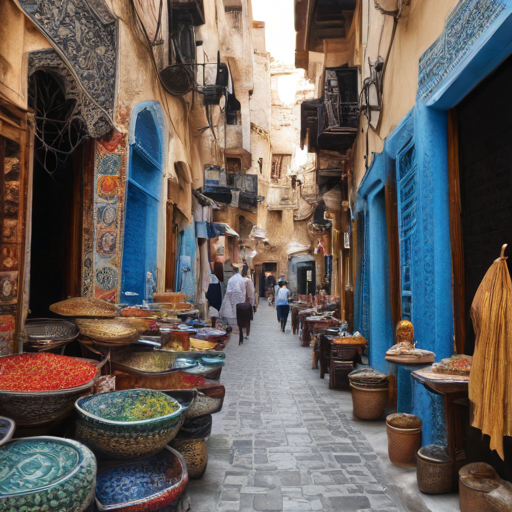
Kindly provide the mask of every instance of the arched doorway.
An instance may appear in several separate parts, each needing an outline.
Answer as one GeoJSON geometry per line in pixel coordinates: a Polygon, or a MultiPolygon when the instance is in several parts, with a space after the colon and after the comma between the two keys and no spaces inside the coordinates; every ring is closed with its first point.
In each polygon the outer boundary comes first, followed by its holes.
{"type": "Polygon", "coordinates": [[[134,109],[130,131],[130,145],[129,168],[127,189],[122,274],[121,301],[130,304],[139,304],[144,300],[150,298],[156,285],[157,275],[158,216],[162,182],[162,139],[163,119],[159,104],[155,102],[143,102],[134,109]]]}

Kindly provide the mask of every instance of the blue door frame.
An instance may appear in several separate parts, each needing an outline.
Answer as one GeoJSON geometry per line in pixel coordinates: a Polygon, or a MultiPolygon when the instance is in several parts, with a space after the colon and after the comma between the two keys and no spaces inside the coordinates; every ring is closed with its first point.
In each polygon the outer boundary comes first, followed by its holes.
{"type": "Polygon", "coordinates": [[[157,273],[158,217],[162,185],[162,168],[163,144],[162,135],[164,126],[162,113],[158,102],[148,101],[137,105],[132,113],[130,131],[129,170],[126,191],[122,276],[121,301],[130,304],[140,304],[143,300],[151,298],[153,289],[156,285],[157,273]],[[151,272],[152,280],[147,275],[151,272]]]}
{"type": "MultiPolygon", "coordinates": [[[[383,358],[393,339],[389,301],[389,282],[381,275],[389,266],[385,211],[379,201],[379,195],[385,184],[389,173],[398,171],[397,195],[401,194],[400,157],[413,144],[416,161],[415,235],[410,238],[411,258],[410,293],[413,305],[411,315],[419,347],[436,352],[436,361],[453,354],[453,326],[451,252],[449,218],[447,124],[447,111],[458,103],[502,62],[512,54],[512,0],[462,0],[448,17],[442,34],[420,59],[418,92],[416,104],[387,139],[382,153],[375,155],[370,168],[359,186],[356,205],[356,215],[361,212],[365,215],[364,239],[365,243],[363,271],[356,285],[356,327],[366,328],[370,344],[370,364],[387,374],[395,372],[383,358]],[[363,297],[368,297],[367,304],[363,304],[363,297]]],[[[445,437],[443,406],[438,397],[426,391],[423,386],[413,383],[407,371],[400,368],[397,372],[398,411],[415,413],[424,420],[423,442],[443,444],[445,437]]],[[[398,205],[406,205],[399,212],[399,228],[408,228],[401,214],[407,214],[407,199],[398,197],[398,205]]],[[[408,291],[402,289],[402,300],[408,291]]],[[[409,235],[402,229],[402,238],[409,235]]]]}

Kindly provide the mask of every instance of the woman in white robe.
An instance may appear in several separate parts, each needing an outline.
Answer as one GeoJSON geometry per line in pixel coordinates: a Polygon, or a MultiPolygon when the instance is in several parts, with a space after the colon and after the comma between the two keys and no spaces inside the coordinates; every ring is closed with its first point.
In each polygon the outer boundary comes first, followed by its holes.
{"type": "Polygon", "coordinates": [[[233,267],[234,275],[228,280],[226,291],[220,311],[220,316],[227,319],[231,326],[235,327],[237,325],[236,316],[236,305],[245,302],[246,298],[246,287],[244,279],[240,274],[238,267],[233,267]]]}

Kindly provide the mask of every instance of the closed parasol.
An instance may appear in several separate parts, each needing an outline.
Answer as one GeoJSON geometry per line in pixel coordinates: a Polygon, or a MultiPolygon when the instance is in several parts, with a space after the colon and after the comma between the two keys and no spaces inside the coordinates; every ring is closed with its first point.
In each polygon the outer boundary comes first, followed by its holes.
{"type": "Polygon", "coordinates": [[[476,342],[469,382],[469,396],[471,404],[471,424],[490,437],[490,448],[497,451],[500,457],[504,460],[503,436],[512,436],[512,375],[511,371],[512,359],[512,282],[508,269],[504,252],[507,245],[503,245],[500,256],[488,270],[477,291],[471,307],[471,316],[476,336],[476,342]]]}

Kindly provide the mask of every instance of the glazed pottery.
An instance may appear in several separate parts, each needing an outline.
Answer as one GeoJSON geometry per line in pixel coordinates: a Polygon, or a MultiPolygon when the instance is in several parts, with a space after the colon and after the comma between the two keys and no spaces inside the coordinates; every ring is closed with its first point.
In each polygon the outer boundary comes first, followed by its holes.
{"type": "Polygon", "coordinates": [[[0,416],[0,446],[4,444],[9,441],[12,437],[14,433],[15,429],[15,422],[9,418],[7,418],[0,416]]]}
{"type": "Polygon", "coordinates": [[[94,450],[116,459],[129,459],[147,457],[157,454],[175,437],[184,419],[181,405],[174,399],[158,391],[143,389],[120,391],[85,397],[78,400],[75,405],[81,419],[77,421],[76,431],[78,438],[94,450]],[[139,401],[161,399],[163,396],[176,410],[172,413],[150,419],[146,419],[134,421],[121,421],[113,419],[106,419],[106,415],[113,417],[120,413],[128,406],[139,401]]]}
{"type": "Polygon", "coordinates": [[[82,512],[88,507],[94,497],[96,474],[96,459],[88,448],[75,441],[52,437],[32,437],[23,439],[12,440],[0,448],[0,512],[33,512],[37,511],[56,512],[82,512]]]}
{"type": "Polygon", "coordinates": [[[208,455],[205,438],[201,439],[175,439],[171,442],[171,446],[181,454],[185,460],[190,479],[199,479],[203,477],[206,470],[208,459],[208,455]]]}
{"type": "Polygon", "coordinates": [[[19,427],[25,427],[40,426],[55,422],[68,416],[73,410],[73,405],[79,397],[90,393],[95,383],[96,378],[83,385],[72,388],[60,390],[34,392],[12,391],[0,390],[0,413],[1,413],[13,419],[19,427]]]}
{"type": "Polygon", "coordinates": [[[121,510],[127,512],[140,512],[156,510],[176,503],[184,492],[188,482],[188,474],[185,461],[181,455],[167,446],[162,452],[150,458],[136,461],[121,463],[102,463],[99,468],[96,489],[96,503],[99,511],[121,510]]]}

